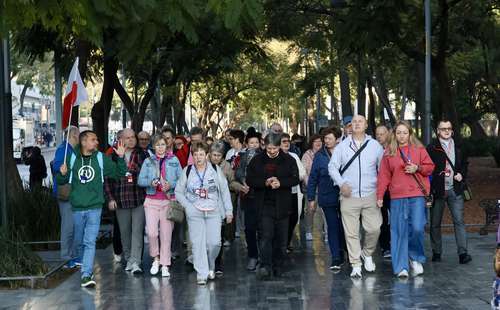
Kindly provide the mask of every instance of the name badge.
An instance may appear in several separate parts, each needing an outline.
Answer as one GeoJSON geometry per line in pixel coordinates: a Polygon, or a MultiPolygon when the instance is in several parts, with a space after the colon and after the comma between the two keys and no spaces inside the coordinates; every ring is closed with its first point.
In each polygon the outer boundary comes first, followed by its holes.
{"type": "Polygon", "coordinates": [[[133,183],[133,177],[131,173],[129,172],[128,171],[125,175],[127,180],[127,183],[133,183]]]}
{"type": "Polygon", "coordinates": [[[199,198],[203,199],[207,199],[208,195],[208,194],[207,190],[203,188],[200,188],[196,190],[196,194],[200,197],[199,198]]]}

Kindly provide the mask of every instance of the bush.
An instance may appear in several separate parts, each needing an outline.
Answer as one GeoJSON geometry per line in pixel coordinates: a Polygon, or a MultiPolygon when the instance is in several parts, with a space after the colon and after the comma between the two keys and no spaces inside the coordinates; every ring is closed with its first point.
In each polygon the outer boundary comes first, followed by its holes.
{"type": "Polygon", "coordinates": [[[497,138],[491,137],[487,137],[489,138],[480,139],[468,138],[464,138],[462,142],[463,149],[465,153],[468,157],[484,157],[491,156],[494,152],[496,147],[499,143],[497,138]]]}
{"type": "Polygon", "coordinates": [[[52,195],[50,189],[44,188],[40,188],[33,191],[26,190],[10,198],[8,204],[9,226],[15,228],[25,242],[32,241],[60,240],[60,219],[57,201],[52,195]]]}
{"type": "MultiPolygon", "coordinates": [[[[0,276],[3,277],[23,276],[28,275],[42,275],[46,273],[48,269],[39,256],[32,252],[30,248],[23,244],[23,238],[22,234],[16,231],[8,231],[3,228],[0,232],[0,250],[2,259],[0,261],[0,276]]],[[[14,288],[15,283],[8,283],[14,288]]]]}

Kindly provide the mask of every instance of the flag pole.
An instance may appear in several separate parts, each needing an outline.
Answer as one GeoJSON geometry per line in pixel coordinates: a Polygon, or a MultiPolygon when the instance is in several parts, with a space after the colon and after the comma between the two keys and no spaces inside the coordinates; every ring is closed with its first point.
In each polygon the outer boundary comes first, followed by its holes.
{"type": "MultiPolygon", "coordinates": [[[[71,105],[69,118],[67,127],[66,140],[65,150],[64,155],[64,159],[63,164],[65,164],[67,159],[67,153],[69,141],[69,137],[71,122],[73,111],[74,103],[76,102],[71,102],[71,105]]],[[[76,66],[78,70],[79,61],[79,57],[77,57],[75,63],[76,61],[76,66]]],[[[70,81],[69,78],[67,82],[68,84],[68,85],[73,83],[73,81],[70,81]]]]}

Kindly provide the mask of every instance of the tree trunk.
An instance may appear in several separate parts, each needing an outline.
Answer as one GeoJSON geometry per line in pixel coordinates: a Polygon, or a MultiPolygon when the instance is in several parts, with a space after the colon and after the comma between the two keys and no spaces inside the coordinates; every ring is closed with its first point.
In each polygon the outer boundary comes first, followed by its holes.
{"type": "Polygon", "coordinates": [[[360,115],[366,116],[366,94],[365,90],[366,86],[365,81],[366,83],[364,71],[362,65],[361,55],[358,55],[357,64],[358,81],[357,82],[357,114],[360,115]]]}
{"type": "Polygon", "coordinates": [[[379,99],[386,111],[389,117],[392,126],[394,126],[396,122],[396,118],[390,104],[387,87],[386,86],[384,77],[383,72],[378,66],[376,69],[376,76],[375,83],[373,83],[375,86],[375,90],[379,99]]]}
{"type": "Polygon", "coordinates": [[[29,84],[27,83],[25,84],[24,85],[22,91],[20,95],[19,101],[20,105],[19,110],[19,114],[22,118],[24,115],[24,110],[23,112],[24,106],[24,102],[27,90],[28,90],[29,86],[29,84]]]}
{"type": "Polygon", "coordinates": [[[108,147],[108,125],[115,85],[114,85],[116,74],[118,70],[118,61],[113,58],[104,56],[104,77],[102,90],[100,100],[94,104],[91,113],[93,124],[93,130],[95,131],[100,143],[99,144],[101,151],[108,147]]]}
{"type": "Polygon", "coordinates": [[[454,130],[456,138],[461,139],[461,135],[460,130],[461,126],[455,106],[453,102],[453,96],[451,86],[451,82],[449,76],[447,67],[445,63],[441,64],[437,63],[432,70],[438,85],[438,90],[437,95],[440,109],[439,114],[439,118],[445,118],[451,121],[453,125],[454,130]]]}
{"type": "Polygon", "coordinates": [[[348,72],[346,70],[342,65],[340,65],[339,72],[340,82],[341,100],[342,116],[344,117],[353,115],[350,93],[350,84],[348,72]]]}
{"type": "MultiPolygon", "coordinates": [[[[375,97],[373,93],[373,86],[370,78],[366,78],[366,82],[368,90],[369,101],[368,122],[368,128],[369,132],[374,133],[376,128],[376,118],[375,114],[376,108],[376,102],[375,97]]],[[[380,121],[383,122],[383,119],[380,121]]]]}

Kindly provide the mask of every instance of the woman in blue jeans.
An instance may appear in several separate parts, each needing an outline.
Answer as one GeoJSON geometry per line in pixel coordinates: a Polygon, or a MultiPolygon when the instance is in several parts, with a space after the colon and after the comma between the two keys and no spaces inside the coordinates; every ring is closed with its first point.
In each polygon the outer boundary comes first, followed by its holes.
{"type": "Polygon", "coordinates": [[[435,166],[425,148],[414,135],[409,123],[400,120],[396,125],[391,135],[391,141],[385,151],[379,170],[377,189],[377,205],[381,208],[383,204],[383,197],[387,189],[389,189],[391,200],[390,222],[391,226],[391,251],[393,272],[400,278],[408,278],[410,266],[415,277],[423,273],[423,265],[426,260],[424,249],[424,227],[426,222],[425,211],[425,197],[430,191],[429,177],[435,166]]]}
{"type": "Polygon", "coordinates": [[[339,138],[341,137],[341,130],[335,127],[323,130],[322,135],[324,146],[315,154],[307,184],[307,197],[309,204],[309,210],[314,211],[316,207],[315,202],[317,193],[318,197],[318,204],[323,210],[326,220],[328,228],[328,241],[332,258],[330,270],[339,270],[344,263],[343,253],[341,249],[341,243],[343,239],[342,226],[339,211],[339,187],[335,186],[328,172],[328,166],[331,156],[339,138]]]}

